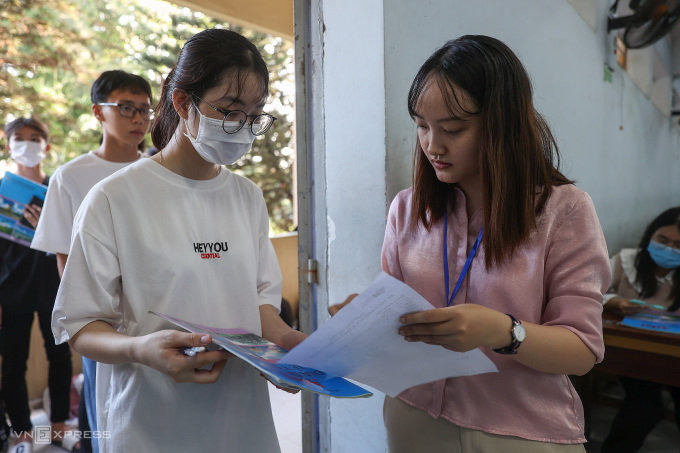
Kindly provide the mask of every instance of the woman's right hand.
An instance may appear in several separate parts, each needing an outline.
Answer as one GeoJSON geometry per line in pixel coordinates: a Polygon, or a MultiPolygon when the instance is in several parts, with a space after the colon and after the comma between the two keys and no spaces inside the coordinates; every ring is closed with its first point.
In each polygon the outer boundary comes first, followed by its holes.
{"type": "Polygon", "coordinates": [[[631,303],[629,299],[621,298],[616,297],[609,300],[604,306],[605,310],[610,311],[623,316],[627,316],[632,315],[642,310],[644,307],[638,304],[631,303]]]}
{"type": "Polygon", "coordinates": [[[351,294],[345,301],[339,304],[331,305],[328,309],[329,315],[333,316],[341,309],[351,302],[352,300],[358,296],[358,294],[354,293],[356,294],[351,294]]]}
{"type": "Polygon", "coordinates": [[[182,354],[180,350],[187,347],[208,346],[213,339],[208,335],[195,333],[181,332],[173,330],[164,330],[137,338],[133,348],[133,354],[139,362],[165,374],[172,378],[176,383],[190,382],[207,384],[216,382],[226,365],[227,359],[233,355],[223,350],[201,352],[192,357],[182,354]],[[202,369],[205,365],[213,364],[210,369],[202,369]]]}

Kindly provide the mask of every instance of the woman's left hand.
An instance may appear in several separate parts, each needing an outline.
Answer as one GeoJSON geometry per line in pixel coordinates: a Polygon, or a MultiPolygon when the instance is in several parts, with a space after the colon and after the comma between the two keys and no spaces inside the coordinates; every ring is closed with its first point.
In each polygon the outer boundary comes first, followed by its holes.
{"type": "MultiPolygon", "coordinates": [[[[291,350],[304,340],[308,335],[298,330],[293,329],[286,324],[279,315],[278,310],[269,304],[264,304],[259,307],[262,329],[262,336],[268,340],[273,342],[287,350],[291,350]]],[[[293,389],[286,387],[280,387],[267,378],[261,373],[262,376],[278,388],[289,393],[298,393],[299,389],[293,389]]]]}
{"type": "Polygon", "coordinates": [[[291,394],[295,394],[299,393],[300,389],[289,387],[282,387],[278,385],[262,373],[260,373],[260,376],[267,380],[270,383],[278,389],[286,392],[291,394]]]}
{"type": "Polygon", "coordinates": [[[300,331],[291,329],[290,331],[286,333],[281,337],[279,345],[289,351],[295,347],[300,343],[306,339],[308,335],[300,331]]]}
{"type": "MultiPolygon", "coordinates": [[[[308,335],[302,332],[295,330],[291,330],[283,335],[280,340],[279,345],[288,350],[292,349],[307,338],[308,335]]],[[[273,385],[280,390],[282,390],[288,393],[295,394],[301,390],[297,389],[288,387],[282,387],[278,385],[264,375],[265,374],[260,373],[261,376],[267,380],[273,385]]]]}
{"type": "Polygon", "coordinates": [[[465,352],[481,346],[500,348],[510,345],[512,340],[510,333],[512,326],[512,321],[507,315],[487,307],[475,304],[464,304],[443,308],[439,308],[405,315],[400,318],[400,322],[407,324],[399,329],[399,334],[404,336],[407,341],[419,341],[429,344],[442,346],[447,349],[459,352],[465,352]]]}

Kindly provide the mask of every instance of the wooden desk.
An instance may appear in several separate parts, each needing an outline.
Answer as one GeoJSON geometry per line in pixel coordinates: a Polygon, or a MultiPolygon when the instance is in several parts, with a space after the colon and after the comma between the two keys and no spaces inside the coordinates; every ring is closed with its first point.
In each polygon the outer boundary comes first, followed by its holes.
{"type": "Polygon", "coordinates": [[[672,386],[680,387],[680,335],[669,334],[649,331],[622,326],[618,324],[621,318],[606,311],[603,315],[603,331],[605,347],[605,356],[603,362],[595,366],[594,370],[597,371],[646,380],[672,386]]]}

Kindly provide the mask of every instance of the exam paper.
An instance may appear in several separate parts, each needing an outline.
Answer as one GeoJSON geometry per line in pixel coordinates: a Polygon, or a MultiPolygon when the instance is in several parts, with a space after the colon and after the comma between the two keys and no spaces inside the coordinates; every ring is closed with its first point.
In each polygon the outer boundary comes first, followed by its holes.
{"type": "Polygon", "coordinates": [[[462,353],[451,351],[442,347],[418,342],[408,343],[398,332],[400,316],[407,313],[432,309],[432,305],[409,286],[385,273],[381,273],[369,287],[305,340],[285,355],[279,363],[307,366],[340,376],[349,378],[377,389],[392,397],[413,386],[451,377],[465,376],[498,371],[494,363],[478,349],[462,353]]]}

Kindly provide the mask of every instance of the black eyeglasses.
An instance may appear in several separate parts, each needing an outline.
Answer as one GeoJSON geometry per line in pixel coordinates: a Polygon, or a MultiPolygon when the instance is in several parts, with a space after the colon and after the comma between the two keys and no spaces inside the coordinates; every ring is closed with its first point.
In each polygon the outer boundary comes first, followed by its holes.
{"type": "Polygon", "coordinates": [[[127,118],[134,118],[137,112],[139,112],[141,118],[145,121],[147,121],[153,118],[154,109],[146,108],[137,108],[133,106],[128,104],[110,103],[97,103],[97,105],[106,106],[117,106],[120,116],[127,118]]]}
{"type": "Polygon", "coordinates": [[[215,110],[224,115],[222,126],[225,133],[229,134],[233,134],[241,130],[251,117],[250,128],[252,133],[256,136],[263,135],[272,125],[277,118],[269,114],[265,113],[257,115],[249,115],[245,112],[240,110],[223,110],[218,108],[204,100],[191,92],[192,96],[206,103],[215,110]]]}

